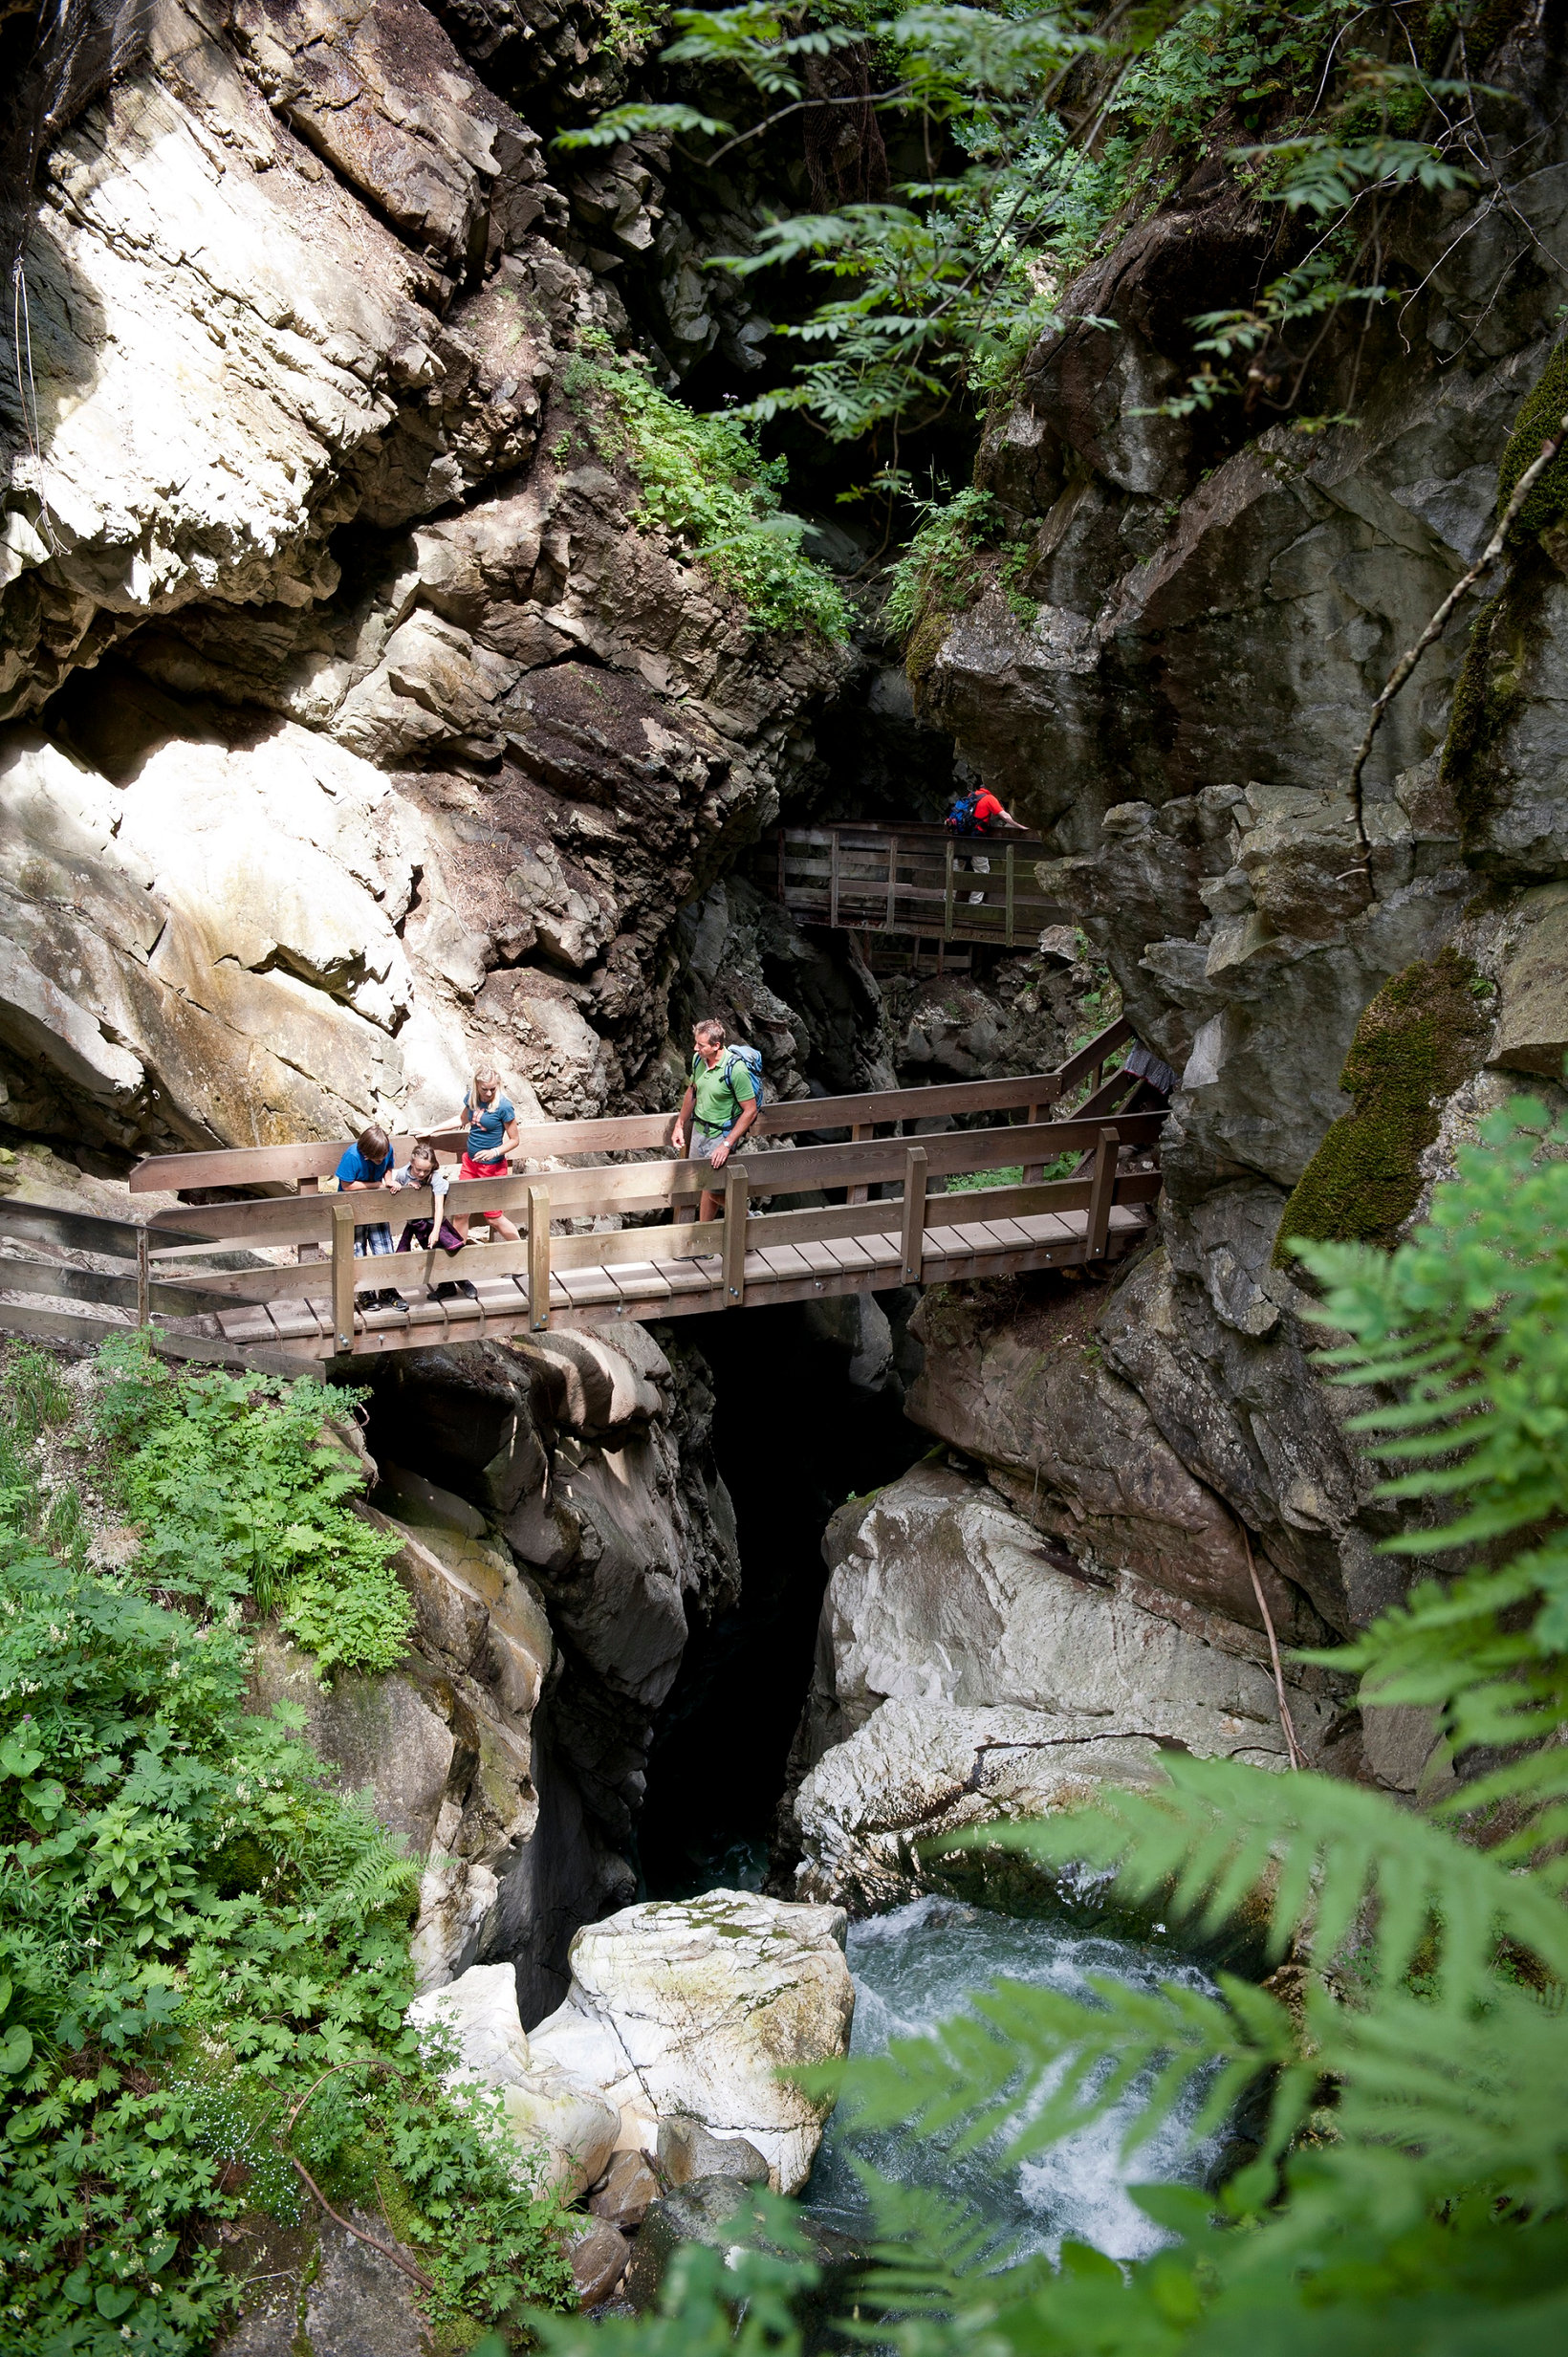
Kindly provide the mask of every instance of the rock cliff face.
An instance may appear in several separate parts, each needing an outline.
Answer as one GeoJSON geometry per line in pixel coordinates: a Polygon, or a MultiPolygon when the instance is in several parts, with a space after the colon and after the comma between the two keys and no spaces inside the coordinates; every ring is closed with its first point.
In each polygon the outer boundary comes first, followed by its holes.
{"type": "Polygon", "coordinates": [[[989,427],[976,477],[995,494],[1036,611],[1027,625],[996,589],[953,620],[926,619],[910,648],[924,712],[1056,849],[1055,884],[1107,964],[1138,1032],[1181,1076],[1162,1153],[1166,1181],[1160,1244],[1063,1343],[1051,1339],[1063,1293],[924,1313],[928,1376],[911,1412],[979,1458],[1086,1562],[1104,1549],[1158,1583],[1196,1576],[1210,1604],[1252,1622],[1236,1526],[1252,1533],[1280,1614],[1349,1632],[1388,1601],[1394,1571],[1372,1552],[1385,1526],[1307,1363],[1296,1292],[1275,1256],[1282,1231],[1392,1236],[1467,1126],[1519,1071],[1560,1078],[1568,1017],[1555,931],[1567,805],[1560,764],[1561,491],[1550,477],[1522,520],[1501,594],[1462,611],[1388,714],[1366,770],[1362,835],[1347,778],[1374,694],[1491,531],[1505,451],[1513,482],[1564,407],[1556,315],[1568,248],[1560,34],[1532,16],[1488,63],[1510,120],[1470,190],[1408,203],[1390,217],[1389,275],[1415,291],[1362,338],[1325,337],[1305,406],[1355,417],[1312,435],[1240,419],[1200,441],[1192,420],[1148,414],[1177,381],[1176,323],[1247,276],[1258,226],[1236,188],[1209,166],[1062,297],[1074,323],[1032,353],[1013,404],[989,427]]]}
{"type": "Polygon", "coordinates": [[[845,665],[819,638],[761,639],[739,602],[661,538],[630,528],[639,482],[597,423],[603,399],[577,348],[624,317],[608,281],[566,252],[566,202],[546,180],[539,142],[414,1],[242,8],[234,19],[159,0],[145,65],[55,143],[28,244],[32,441],[14,455],[0,562],[0,697],[7,942],[0,1025],[12,1123],[117,1147],[336,1133],[376,1112],[439,1113],[476,1058],[502,1065],[522,1106],[557,1117],[599,1110],[635,1082],[664,1036],[675,917],[768,817],[811,753],[803,723],[845,665]]]}
{"type": "Polygon", "coordinates": [[[364,1702],[345,1703],[341,1681],[316,1734],[334,1758],[392,1782],[393,1817],[427,1863],[414,1949],[424,1982],[439,1986],[477,1961],[514,1958],[525,2023],[539,2019],[564,1994],[566,1947],[577,1927],[634,1895],[636,1877],[625,1854],[640,1805],[652,1723],[674,1683],[689,1632],[734,1604],[740,1588],[732,1509],[710,1454],[711,1404],[701,1361],[629,1326],[613,1338],[555,1330],[522,1343],[410,1354],[388,1369],[370,1414],[388,1507],[418,1535],[407,1565],[420,1613],[422,1672],[405,1697],[397,1679],[371,1682],[364,1702]],[[402,1797],[403,1783],[428,1757],[417,1809],[402,1797]],[[357,1732],[361,1713],[387,1720],[384,1744],[357,1732]],[[446,1568],[431,1603],[428,1556],[446,1568]]]}

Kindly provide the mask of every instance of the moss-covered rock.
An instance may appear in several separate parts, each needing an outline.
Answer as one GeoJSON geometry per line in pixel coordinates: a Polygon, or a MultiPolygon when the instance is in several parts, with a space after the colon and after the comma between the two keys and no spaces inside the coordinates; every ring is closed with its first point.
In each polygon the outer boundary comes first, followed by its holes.
{"type": "MultiPolygon", "coordinates": [[[[1568,406],[1568,344],[1563,344],[1548,360],[1535,385],[1521,405],[1499,468],[1498,509],[1505,507],[1521,476],[1539,454],[1544,441],[1560,431],[1568,406]]],[[[1567,448],[1556,458],[1531,491],[1511,533],[1511,540],[1520,545],[1558,521],[1568,511],[1568,452],[1567,448]]]]}
{"type": "Polygon", "coordinates": [[[1441,1103],[1479,1066],[1490,1033],[1490,1017],[1476,968],[1449,947],[1429,961],[1417,961],[1393,977],[1368,1005],[1358,1027],[1339,1084],[1354,1100],[1354,1110],[1333,1124],[1287,1202],[1275,1258],[1288,1260],[1290,1238],[1357,1239],[1390,1246],[1420,1192],[1419,1156],[1437,1135],[1441,1103]]]}
{"type": "Polygon", "coordinates": [[[1472,865],[1487,864],[1490,822],[1507,793],[1512,775],[1505,757],[1505,741],[1528,701],[1530,670],[1547,634],[1543,610],[1548,593],[1559,577],[1543,553],[1533,548],[1516,559],[1502,589],[1475,620],[1454,694],[1440,772],[1441,784],[1451,794],[1459,821],[1462,853],[1472,865]]]}

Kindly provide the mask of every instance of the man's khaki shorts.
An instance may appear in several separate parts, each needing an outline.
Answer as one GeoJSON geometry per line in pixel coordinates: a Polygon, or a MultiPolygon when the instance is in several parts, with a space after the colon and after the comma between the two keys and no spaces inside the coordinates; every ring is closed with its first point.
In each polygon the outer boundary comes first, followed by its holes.
{"type": "MultiPolygon", "coordinates": [[[[715,1149],[728,1141],[728,1133],[708,1137],[698,1130],[692,1140],[689,1158],[709,1163],[715,1149]]],[[[731,1148],[730,1158],[743,1157],[755,1150],[758,1143],[753,1132],[748,1131],[731,1148]]]]}

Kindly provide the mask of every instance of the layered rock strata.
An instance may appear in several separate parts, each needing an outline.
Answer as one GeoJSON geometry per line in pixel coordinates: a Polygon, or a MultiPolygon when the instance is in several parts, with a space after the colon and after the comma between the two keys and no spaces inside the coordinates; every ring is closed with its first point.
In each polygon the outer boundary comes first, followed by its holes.
{"type": "MultiPolygon", "coordinates": [[[[1243,1759],[1272,1769],[1288,1765],[1288,1750],[1265,1639],[1196,1596],[1176,1563],[1161,1583],[1088,1551],[1070,1556],[1031,1515],[960,1461],[921,1465],[882,1491],[840,1509],[824,1540],[831,1570],[819,1634],[817,1668],[792,1767],[800,1779],[791,1808],[800,1894],[865,1908],[886,1905],[923,1886],[920,1843],[970,1824],[1050,1812],[1085,1797],[1099,1781],[1149,1781],[1166,1751],[1243,1759]]],[[[1286,1694],[1297,1739],[1312,1764],[1333,1765],[1339,1714],[1332,1686],[1318,1673],[1291,1671],[1286,1694]]]]}
{"type": "Polygon", "coordinates": [[[642,495],[583,339],[624,325],[608,283],[561,250],[567,217],[531,129],[487,88],[416,0],[242,10],[231,27],[195,0],[163,0],[150,13],[147,63],[55,143],[26,253],[37,435],[15,458],[0,546],[0,697],[7,955],[0,976],[0,1071],[12,1124],[114,1149],[340,1134],[377,1114],[420,1121],[449,1110],[476,1059],[501,1065],[525,1114],[597,1113],[637,1080],[664,1037],[675,916],[777,809],[779,791],[810,768],[809,710],[844,672],[844,657],[810,632],[765,643],[738,601],[663,535],[631,528],[642,495]]]}

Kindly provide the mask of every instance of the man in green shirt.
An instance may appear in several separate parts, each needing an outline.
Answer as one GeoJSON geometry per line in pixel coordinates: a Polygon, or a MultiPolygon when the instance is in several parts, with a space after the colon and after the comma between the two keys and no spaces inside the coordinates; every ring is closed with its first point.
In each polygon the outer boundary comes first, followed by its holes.
{"type": "MultiPolygon", "coordinates": [[[[709,1163],[715,1173],[723,1169],[731,1153],[741,1149],[744,1137],[753,1124],[758,1111],[751,1075],[739,1055],[727,1057],[725,1029],[711,1017],[694,1026],[695,1052],[692,1072],[670,1140],[677,1157],[690,1157],[709,1163]]],[[[713,1190],[704,1190],[697,1216],[706,1221],[719,1216],[719,1198],[713,1190]]]]}

